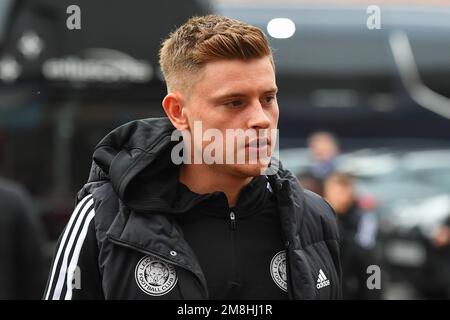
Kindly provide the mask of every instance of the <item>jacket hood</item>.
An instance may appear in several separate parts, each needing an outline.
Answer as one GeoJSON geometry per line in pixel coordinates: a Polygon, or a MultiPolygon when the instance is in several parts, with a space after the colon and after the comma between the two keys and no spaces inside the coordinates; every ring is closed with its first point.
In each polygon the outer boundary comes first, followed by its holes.
{"type": "Polygon", "coordinates": [[[171,141],[171,136],[175,128],[167,118],[149,118],[129,122],[117,128],[104,137],[95,148],[93,156],[93,161],[88,182],[92,182],[104,180],[109,180],[118,197],[129,207],[137,211],[143,211],[146,207],[155,210],[165,210],[171,208],[176,195],[176,187],[178,179],[178,167],[170,161],[170,153],[172,148],[179,141],[171,141]]]}

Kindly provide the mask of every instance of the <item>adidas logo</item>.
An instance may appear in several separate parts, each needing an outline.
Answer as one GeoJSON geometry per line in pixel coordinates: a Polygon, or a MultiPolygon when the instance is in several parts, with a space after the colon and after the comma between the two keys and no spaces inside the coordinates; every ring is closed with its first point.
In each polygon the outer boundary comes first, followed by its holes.
{"type": "Polygon", "coordinates": [[[323,269],[320,269],[317,281],[317,286],[316,284],[317,289],[321,289],[322,288],[330,285],[330,282],[327,278],[322,270],[323,269]]]}

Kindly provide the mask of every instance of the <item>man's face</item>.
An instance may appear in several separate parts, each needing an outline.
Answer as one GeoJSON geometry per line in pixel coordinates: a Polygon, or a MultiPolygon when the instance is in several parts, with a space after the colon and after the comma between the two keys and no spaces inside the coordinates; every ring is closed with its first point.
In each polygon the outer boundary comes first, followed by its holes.
{"type": "MultiPolygon", "coordinates": [[[[223,149],[225,153],[230,146],[226,130],[231,129],[251,130],[257,133],[255,137],[247,136],[245,140],[233,138],[234,147],[232,150],[235,162],[221,165],[215,165],[231,174],[246,177],[259,175],[267,165],[261,162],[259,156],[257,161],[249,164],[249,154],[266,154],[270,157],[272,148],[275,144],[275,138],[271,136],[271,131],[276,132],[279,112],[276,97],[277,90],[274,70],[268,56],[247,61],[237,60],[223,60],[207,63],[200,72],[187,96],[183,100],[183,112],[186,117],[191,134],[195,140],[199,138],[193,130],[195,121],[201,121],[202,135],[209,129],[216,129],[221,132],[224,139],[223,149]],[[237,153],[245,153],[245,164],[237,164],[237,153]],[[249,144],[249,139],[254,142],[249,144]]],[[[212,141],[203,141],[202,146],[203,150],[212,141]]],[[[224,155],[224,163],[227,157],[224,155]]]]}

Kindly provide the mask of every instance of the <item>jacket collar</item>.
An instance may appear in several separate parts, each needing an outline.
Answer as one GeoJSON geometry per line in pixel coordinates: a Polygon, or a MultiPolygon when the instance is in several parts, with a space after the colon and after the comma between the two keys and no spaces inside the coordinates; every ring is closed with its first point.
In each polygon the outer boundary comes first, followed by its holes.
{"type": "Polygon", "coordinates": [[[298,182],[297,178],[288,171],[283,169],[280,162],[280,166],[276,174],[268,176],[273,189],[277,198],[277,207],[281,222],[282,231],[286,242],[286,247],[298,248],[302,248],[301,240],[299,236],[303,221],[305,206],[305,201],[304,190],[298,182]]]}
{"type": "MultiPolygon", "coordinates": [[[[119,214],[116,217],[107,233],[109,237],[129,246],[155,254],[175,264],[182,265],[194,271],[200,271],[201,267],[197,264],[191,264],[195,255],[184,239],[182,231],[176,221],[176,215],[162,212],[154,212],[151,214],[144,214],[133,211],[122,204],[119,214]],[[171,254],[172,250],[178,253],[175,256],[171,254]]],[[[299,233],[303,219],[304,201],[304,193],[300,186],[293,176],[287,171],[282,169],[277,175],[269,176],[269,181],[277,199],[277,207],[280,217],[282,230],[288,247],[297,248],[301,248],[299,233]]]]}

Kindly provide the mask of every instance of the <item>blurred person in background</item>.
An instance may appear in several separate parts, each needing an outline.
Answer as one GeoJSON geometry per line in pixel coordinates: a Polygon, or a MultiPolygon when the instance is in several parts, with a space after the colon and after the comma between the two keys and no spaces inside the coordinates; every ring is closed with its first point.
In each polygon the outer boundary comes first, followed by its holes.
{"type": "Polygon", "coordinates": [[[0,177],[0,299],[40,299],[45,285],[45,278],[48,271],[45,256],[43,251],[44,241],[44,236],[42,227],[34,209],[32,201],[26,191],[20,186],[13,182],[0,177]]]}
{"type": "Polygon", "coordinates": [[[309,150],[311,154],[312,162],[310,170],[312,174],[321,179],[325,179],[329,175],[335,170],[335,160],[340,151],[337,139],[334,135],[329,132],[324,131],[320,131],[314,133],[308,137],[307,141],[309,150]]]}
{"type": "Polygon", "coordinates": [[[315,175],[308,171],[307,172],[303,172],[297,175],[297,178],[302,186],[306,189],[311,191],[321,196],[323,196],[323,181],[315,176],[315,175]]]}
{"type": "Polygon", "coordinates": [[[354,188],[354,180],[351,175],[343,173],[335,172],[330,175],[324,182],[324,197],[334,209],[337,214],[341,241],[341,254],[343,273],[343,299],[381,299],[381,290],[374,289],[369,290],[366,283],[368,278],[367,267],[371,265],[380,265],[375,251],[377,238],[378,226],[377,219],[374,212],[369,210],[365,204],[357,198],[354,188]]]}
{"type": "Polygon", "coordinates": [[[428,270],[433,270],[437,275],[437,277],[443,285],[442,288],[429,297],[439,299],[450,299],[450,228],[450,212],[447,219],[438,227],[434,231],[432,235],[431,242],[433,250],[429,252],[427,263],[428,270]]]}
{"type": "Polygon", "coordinates": [[[433,244],[437,247],[440,248],[450,247],[450,213],[446,220],[442,225],[437,228],[433,234],[432,239],[433,244]]]}

